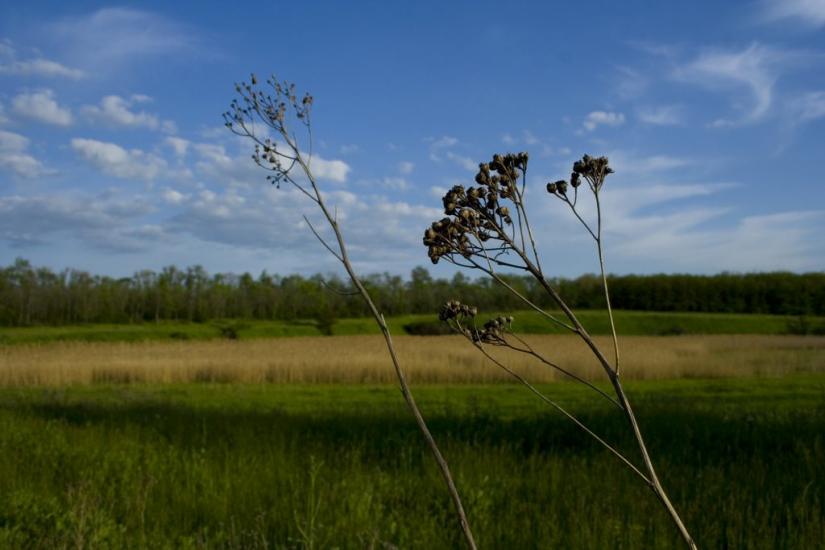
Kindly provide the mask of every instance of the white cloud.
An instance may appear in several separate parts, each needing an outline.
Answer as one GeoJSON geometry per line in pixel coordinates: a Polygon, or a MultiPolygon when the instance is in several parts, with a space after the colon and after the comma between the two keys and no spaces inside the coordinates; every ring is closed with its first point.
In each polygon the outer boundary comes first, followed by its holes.
{"type": "Polygon", "coordinates": [[[117,66],[121,66],[136,58],[184,53],[205,52],[207,47],[200,43],[191,29],[155,13],[131,8],[112,7],[100,9],[87,15],[66,17],[45,26],[46,33],[61,47],[65,57],[73,60],[80,66],[99,73],[105,68],[107,73],[117,66]]]}
{"type": "MultiPolygon", "coordinates": [[[[237,185],[245,185],[264,181],[266,176],[272,174],[257,166],[249,157],[248,149],[244,148],[242,153],[235,155],[228,153],[224,145],[209,143],[196,143],[191,146],[200,159],[196,164],[198,171],[214,180],[237,185]]],[[[310,167],[315,178],[338,183],[345,183],[352,168],[345,162],[340,160],[328,160],[314,153],[311,160],[310,167]]],[[[297,168],[293,175],[299,179],[303,179],[303,175],[297,168]]]]}
{"type": "Polygon", "coordinates": [[[177,157],[182,158],[186,156],[190,143],[188,140],[182,138],[169,136],[165,139],[165,143],[170,147],[171,147],[177,157]]]}
{"type": "Polygon", "coordinates": [[[636,70],[623,66],[616,67],[617,74],[617,78],[614,90],[618,97],[625,100],[638,98],[642,95],[649,85],[648,79],[636,70]]]}
{"type": "Polygon", "coordinates": [[[73,79],[79,79],[84,77],[85,73],[79,69],[68,67],[58,62],[40,57],[32,59],[18,60],[15,49],[11,46],[7,44],[0,44],[0,56],[6,57],[6,60],[0,64],[0,74],[4,74],[26,76],[61,77],[73,79]]]}
{"type": "Polygon", "coordinates": [[[157,156],[138,149],[127,150],[114,143],[103,142],[91,139],[75,138],[71,140],[71,147],[84,159],[105,173],[117,177],[127,179],[137,179],[149,181],[155,179],[163,173],[167,166],[166,161],[157,156]]]}
{"type": "Polygon", "coordinates": [[[682,124],[682,108],[677,105],[664,105],[666,106],[649,107],[643,108],[639,110],[638,115],[640,121],[646,124],[658,126],[670,126],[682,124]]]}
{"type": "Polygon", "coordinates": [[[608,157],[610,166],[615,170],[617,174],[626,175],[641,175],[675,170],[689,166],[692,163],[687,159],[680,157],[676,157],[669,155],[638,155],[622,151],[611,151],[606,156],[608,157]]]}
{"type": "Polygon", "coordinates": [[[0,168],[10,171],[20,177],[31,178],[54,173],[53,171],[45,168],[43,163],[28,153],[29,141],[27,137],[14,133],[0,130],[0,168]]]}
{"type": "Polygon", "coordinates": [[[597,111],[593,111],[586,116],[583,122],[583,129],[588,132],[593,131],[599,126],[605,126],[616,127],[624,124],[625,120],[624,114],[615,112],[597,111]]]}
{"type": "Polygon", "coordinates": [[[74,120],[70,110],[59,105],[55,99],[53,91],[48,89],[38,91],[29,93],[22,93],[16,96],[12,101],[13,111],[18,114],[44,123],[62,126],[70,126],[74,120]]]}
{"type": "Polygon", "coordinates": [[[143,127],[155,130],[160,129],[167,132],[175,132],[174,122],[160,120],[158,116],[144,111],[136,112],[130,109],[133,105],[150,101],[148,96],[137,94],[128,99],[115,95],[103,96],[99,106],[88,105],[83,107],[83,112],[92,119],[101,121],[106,124],[117,126],[132,127],[143,127]]]}
{"type": "Polygon", "coordinates": [[[412,173],[415,167],[415,163],[408,161],[403,161],[398,164],[398,170],[400,174],[404,175],[408,175],[412,173]]]}
{"type": "Polygon", "coordinates": [[[140,197],[118,198],[109,194],[93,195],[58,195],[50,194],[37,196],[10,196],[0,197],[0,238],[16,247],[28,247],[47,244],[58,238],[69,238],[111,252],[131,252],[145,250],[147,240],[158,240],[158,231],[146,231],[146,226],[135,229],[132,225],[133,220],[152,211],[151,205],[140,197]]]}
{"type": "MultiPolygon", "coordinates": [[[[737,198],[722,193],[736,187],[731,184],[690,183],[686,184],[665,183],[664,178],[650,177],[639,182],[641,176],[619,172],[605,185],[601,197],[608,270],[616,272],[646,272],[669,271],[701,272],[777,270],[820,270],[825,252],[825,243],[816,237],[825,229],[825,211],[791,211],[752,215],[737,214],[738,203],[725,204],[737,198]]],[[[586,242],[586,232],[561,203],[544,196],[544,208],[556,209],[551,222],[540,221],[537,234],[550,236],[539,242],[558,246],[572,238],[586,242]],[[553,234],[565,235],[563,240],[553,240],[553,234]]],[[[585,220],[595,220],[595,209],[591,202],[579,196],[579,209],[585,220]]],[[[598,269],[589,253],[583,253],[576,259],[598,269]]]]}
{"type": "Polygon", "coordinates": [[[529,130],[523,130],[523,140],[526,145],[534,145],[539,143],[539,139],[529,130]]]}
{"type": "Polygon", "coordinates": [[[78,69],[67,67],[57,62],[41,58],[22,61],[15,61],[9,64],[4,65],[0,65],[0,73],[17,75],[30,76],[34,75],[52,77],[52,76],[65,77],[73,79],[79,79],[84,77],[85,73],[78,69]]]}
{"type": "Polygon", "coordinates": [[[383,180],[383,186],[395,190],[405,190],[409,188],[409,185],[406,179],[402,177],[385,177],[383,180]]]}
{"type": "Polygon", "coordinates": [[[502,141],[505,145],[510,146],[515,145],[516,141],[511,134],[507,133],[505,133],[502,137],[502,141]]]}
{"type": "Polygon", "coordinates": [[[809,122],[820,118],[825,117],[825,91],[816,91],[807,93],[789,102],[789,108],[793,117],[800,123],[809,122]]]}
{"type": "Polygon", "coordinates": [[[356,153],[360,151],[360,147],[355,144],[345,144],[340,146],[339,150],[340,154],[345,155],[350,155],[356,153]]]}
{"type": "Polygon", "coordinates": [[[163,200],[170,204],[178,205],[184,202],[189,196],[170,188],[167,188],[162,191],[162,196],[163,200]]]}
{"type": "Polygon", "coordinates": [[[436,186],[431,186],[429,190],[430,195],[440,200],[446,194],[448,190],[446,187],[436,186]]]}
{"type": "Polygon", "coordinates": [[[822,257],[825,249],[815,236],[824,228],[821,220],[825,218],[825,212],[796,211],[747,216],[724,223],[712,229],[707,228],[709,220],[716,219],[722,221],[724,217],[731,218],[731,211],[721,208],[689,210],[680,216],[640,216],[612,236],[614,254],[629,259],[660,262],[673,270],[685,269],[711,272],[728,271],[801,270],[822,269],[817,259],[822,257]]]}
{"type": "Polygon", "coordinates": [[[440,149],[449,148],[454,146],[458,144],[458,139],[454,137],[450,136],[444,136],[432,140],[431,147],[433,149],[440,149]]]}
{"type": "Polygon", "coordinates": [[[809,56],[805,54],[785,51],[755,43],[740,51],[710,51],[700,55],[692,61],[675,69],[672,76],[682,82],[699,85],[712,90],[724,90],[731,89],[738,92],[744,89],[750,93],[752,100],[749,106],[738,108],[743,113],[737,118],[719,118],[710,125],[717,127],[732,126],[758,122],[767,116],[774,101],[774,87],[781,73],[809,56]]]}
{"type": "Polygon", "coordinates": [[[465,156],[459,155],[451,151],[447,151],[445,155],[447,159],[451,160],[466,170],[474,172],[478,170],[479,163],[470,158],[465,156]]]}
{"type": "Polygon", "coordinates": [[[346,182],[348,174],[351,170],[351,167],[343,161],[339,160],[329,160],[321,158],[319,155],[313,155],[311,162],[311,169],[315,177],[319,179],[324,179],[335,182],[340,183],[346,182]]]}
{"type": "Polygon", "coordinates": [[[435,162],[440,162],[443,160],[442,155],[442,151],[450,149],[460,142],[457,138],[450,136],[444,136],[437,138],[426,138],[425,141],[429,142],[429,158],[435,162]]]}
{"type": "Polygon", "coordinates": [[[763,0],[760,3],[762,20],[770,22],[789,19],[796,23],[817,28],[825,25],[825,0],[773,0],[769,1],[763,0]]]}

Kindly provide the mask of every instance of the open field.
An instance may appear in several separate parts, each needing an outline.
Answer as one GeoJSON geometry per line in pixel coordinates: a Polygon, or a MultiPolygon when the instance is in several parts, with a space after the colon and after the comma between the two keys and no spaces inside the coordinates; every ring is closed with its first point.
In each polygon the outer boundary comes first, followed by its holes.
{"type": "MultiPolygon", "coordinates": [[[[56,341],[96,341],[199,340],[227,337],[221,329],[231,328],[240,339],[298,336],[316,336],[321,334],[314,320],[284,321],[228,320],[219,322],[200,323],[168,322],[133,324],[8,327],[0,328],[0,344],[42,343],[56,341]]],[[[664,312],[616,311],[617,330],[624,335],[753,334],[785,334],[795,331],[800,318],[776,315],[664,312]]],[[[518,332],[529,334],[560,334],[564,332],[534,311],[522,311],[513,313],[516,319],[514,327],[518,332]]],[[[332,328],[334,335],[356,335],[379,334],[375,322],[370,318],[339,319],[332,328]]],[[[387,318],[391,329],[396,334],[404,334],[406,327],[423,323],[437,326],[437,319],[435,313],[426,315],[408,315],[387,318]]],[[[586,310],[578,313],[580,319],[592,334],[610,334],[606,311],[586,310]]],[[[807,317],[804,322],[814,331],[825,331],[825,317],[807,317]]],[[[480,313],[481,320],[508,312],[493,312],[488,314],[480,313]]]]}
{"type": "MultiPolygon", "coordinates": [[[[97,383],[174,383],[189,382],[300,383],[395,383],[395,376],[380,336],[351,336],[347,337],[305,337],[232,341],[220,340],[185,342],[89,343],[77,342],[0,347],[0,386],[45,385],[56,386],[97,383]]],[[[793,373],[825,373],[825,337],[716,335],[712,336],[649,337],[625,337],[620,340],[625,379],[660,379],[708,377],[775,376],[793,373]]],[[[412,381],[419,383],[482,383],[512,380],[462,338],[456,336],[436,337],[398,336],[395,341],[402,363],[412,381]]],[[[525,340],[547,358],[586,378],[603,381],[603,373],[584,345],[575,336],[531,335],[525,340]]],[[[563,376],[526,355],[494,348],[487,348],[516,370],[537,382],[551,382],[563,376]]],[[[599,337],[605,349],[611,349],[607,337],[599,337]]]]}
{"type": "MultiPolygon", "coordinates": [[[[445,489],[396,389],[390,386],[193,384],[187,385],[82,386],[66,389],[0,388],[0,547],[175,548],[460,548],[445,489]]],[[[780,378],[630,382],[628,388],[664,482],[701,548],[818,548],[825,534],[825,375],[799,375],[780,378]]],[[[453,467],[481,548],[680,548],[679,540],[653,496],[601,448],[516,385],[428,385],[417,390],[420,404],[453,467]]],[[[633,448],[620,418],[572,384],[555,384],[542,388],[573,409],[598,432],[625,449],[633,448]]]]}

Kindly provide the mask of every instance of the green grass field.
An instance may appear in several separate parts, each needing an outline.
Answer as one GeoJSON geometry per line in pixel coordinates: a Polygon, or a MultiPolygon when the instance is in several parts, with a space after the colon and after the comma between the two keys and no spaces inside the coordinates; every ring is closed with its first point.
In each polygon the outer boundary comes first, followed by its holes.
{"type": "MultiPolygon", "coordinates": [[[[41,343],[55,341],[133,341],[156,340],[199,340],[226,337],[221,331],[221,327],[233,329],[241,339],[256,338],[320,335],[313,320],[289,322],[283,321],[229,321],[200,323],[167,322],[134,324],[50,326],[0,328],[0,344],[41,343]]],[[[789,316],[705,313],[616,311],[617,330],[623,335],[734,334],[787,334],[798,320],[789,316]]],[[[563,329],[559,328],[534,311],[514,312],[515,320],[514,329],[519,332],[537,334],[563,333],[563,329]]],[[[378,328],[371,318],[339,319],[333,327],[334,335],[379,334],[378,328]]],[[[594,334],[609,334],[608,320],[605,311],[585,311],[578,313],[581,322],[594,334]]],[[[420,324],[438,325],[435,315],[407,315],[387,319],[395,334],[403,334],[405,326],[420,324]]],[[[810,317],[807,322],[814,327],[825,327],[825,318],[810,317]]],[[[479,313],[480,322],[504,312],[479,313]]]]}
{"type": "MultiPolygon", "coordinates": [[[[393,386],[192,384],[171,386],[86,386],[55,390],[0,388],[0,548],[179,548],[459,548],[461,543],[439,475],[396,390],[393,386]]],[[[825,536],[825,375],[804,375],[779,378],[656,381],[627,384],[664,483],[701,548],[818,548],[825,536]]],[[[613,458],[519,386],[419,386],[416,395],[454,471],[481,548],[679,548],[679,539],[652,495],[613,458]]],[[[559,382],[542,388],[578,413],[592,428],[624,449],[633,449],[621,418],[577,386],[559,382]]]]}

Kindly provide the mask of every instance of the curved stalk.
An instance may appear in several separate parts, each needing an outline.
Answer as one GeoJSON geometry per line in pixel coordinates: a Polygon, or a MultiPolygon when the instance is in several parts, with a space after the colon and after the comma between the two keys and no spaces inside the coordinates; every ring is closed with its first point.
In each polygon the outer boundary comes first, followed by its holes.
{"type": "Polygon", "coordinates": [[[473,550],[477,548],[460,496],[454,482],[450,469],[428,427],[426,422],[417,405],[397,356],[388,326],[383,315],[378,309],[367,290],[357,276],[350,262],[345,242],[337,221],[327,208],[309,167],[298,151],[297,158],[314,191],[317,204],[334,232],[340,254],[339,258],[357,291],[362,297],[381,331],[402,391],[402,395],[415,419],[416,423],[432,453],[447,487],[457,515],[461,529],[468,547],[473,550]]]}

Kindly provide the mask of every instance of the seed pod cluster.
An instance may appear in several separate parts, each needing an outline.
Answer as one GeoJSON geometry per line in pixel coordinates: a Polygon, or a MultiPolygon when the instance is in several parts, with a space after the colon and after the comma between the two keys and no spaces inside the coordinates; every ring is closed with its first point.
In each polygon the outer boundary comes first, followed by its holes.
{"type": "Polygon", "coordinates": [[[423,244],[428,247],[428,255],[433,263],[437,263],[440,258],[452,254],[459,254],[467,258],[480,251],[480,247],[472,243],[471,236],[483,242],[495,237],[496,229],[513,224],[509,207],[500,203],[505,200],[516,202],[521,200],[517,185],[527,166],[528,154],[524,152],[518,154],[494,155],[490,163],[481,163],[474,181],[479,185],[466,188],[461,185],[453,186],[442,199],[445,215],[450,216],[434,223],[424,233],[423,244]]]}
{"type": "MultiPolygon", "coordinates": [[[[585,154],[582,159],[574,162],[569,185],[576,189],[582,184],[582,177],[587,181],[594,192],[598,192],[601,188],[607,175],[613,173],[613,169],[609,166],[607,157],[595,157],[585,154]]],[[[560,180],[546,184],[547,192],[562,198],[566,197],[568,189],[568,182],[564,180],[560,180]]]]}
{"type": "Polygon", "coordinates": [[[478,342],[496,345],[503,345],[507,343],[504,339],[504,335],[509,331],[514,319],[512,316],[500,316],[489,320],[483,325],[483,329],[476,331],[473,335],[473,339],[478,342]]]}
{"type": "Polygon", "coordinates": [[[456,300],[449,300],[443,304],[439,312],[439,319],[442,321],[448,321],[454,319],[461,319],[473,317],[477,314],[477,308],[469,305],[463,304],[456,300]]]}

